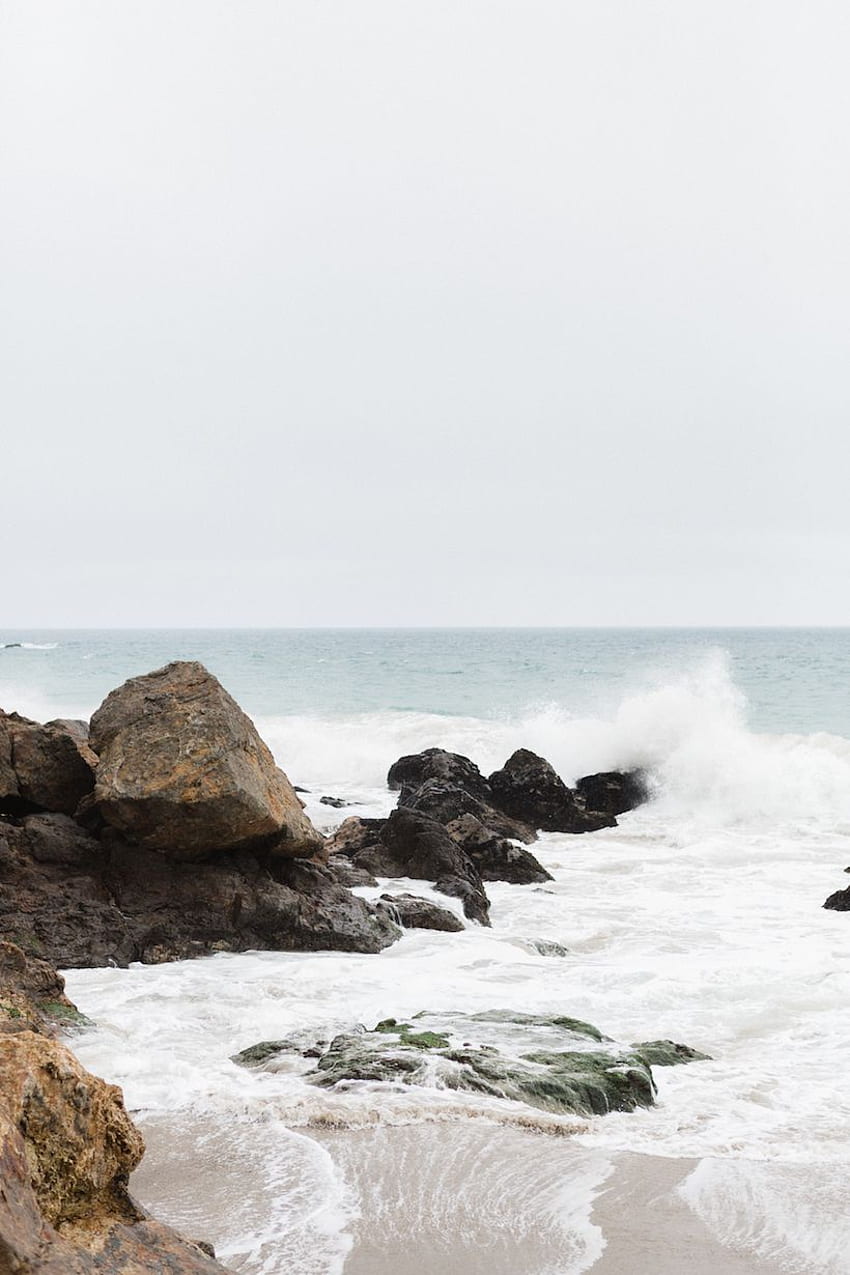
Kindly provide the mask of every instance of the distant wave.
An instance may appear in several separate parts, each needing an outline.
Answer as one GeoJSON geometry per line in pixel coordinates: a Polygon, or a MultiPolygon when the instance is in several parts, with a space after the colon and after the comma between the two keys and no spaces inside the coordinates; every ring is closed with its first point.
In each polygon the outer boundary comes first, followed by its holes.
{"type": "Polygon", "coordinates": [[[51,643],[12,642],[11,642],[7,643],[0,643],[0,648],[5,649],[10,649],[17,648],[29,650],[52,650],[57,648],[59,644],[55,642],[51,643]]]}

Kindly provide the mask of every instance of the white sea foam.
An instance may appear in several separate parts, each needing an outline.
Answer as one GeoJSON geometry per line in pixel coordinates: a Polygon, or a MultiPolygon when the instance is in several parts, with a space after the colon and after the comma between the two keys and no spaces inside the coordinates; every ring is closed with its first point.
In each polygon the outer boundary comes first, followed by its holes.
{"type": "MultiPolygon", "coordinates": [[[[99,1025],[74,1045],[87,1066],[124,1085],[128,1103],[151,1120],[208,1121],[300,1130],[309,1138],[347,1129],[326,1151],[355,1198],[362,1187],[345,1140],[394,1128],[489,1128],[507,1170],[514,1124],[570,1133],[574,1144],[604,1156],[624,1149],[713,1159],[688,1185],[688,1202],[717,1230],[730,1192],[741,1191],[748,1202],[720,1237],[762,1254],[783,1254],[789,1268],[838,1275],[843,1248],[820,1235],[819,1212],[785,1205],[778,1176],[751,1174],[747,1162],[811,1167],[827,1183],[850,1159],[850,1101],[845,1093],[846,1007],[850,991],[850,928],[847,917],[820,909],[826,895],[847,882],[840,871],[850,860],[850,742],[837,737],[754,735],[722,661],[712,659],[687,676],[631,695],[607,720],[581,721],[552,706],[506,721],[387,712],[349,719],[277,718],[259,723],[291,777],[311,788],[308,809],[329,826],[349,813],[379,813],[393,803],[383,784],[387,767],[399,754],[435,744],[471,755],[486,773],[521,744],[547,755],[567,779],[598,769],[642,764],[651,772],[657,791],[653,802],[621,818],[620,827],[584,837],[544,835],[533,849],[555,879],[543,887],[490,884],[493,929],[471,925],[459,934],[410,933],[378,957],[327,953],[248,953],[162,967],[73,972],[69,993],[99,1025]],[[239,1048],[300,1029],[323,1035],[424,1009],[472,1011],[505,1007],[582,1017],[624,1044],[664,1036],[709,1052],[713,1061],[657,1071],[659,1104],[636,1113],[562,1122],[520,1106],[439,1089],[356,1087],[342,1094],[315,1088],[298,1071],[250,1072],[228,1061],[239,1048]],[[323,791],[362,801],[360,809],[335,811],[317,804],[323,791]],[[566,956],[541,956],[531,942],[542,938],[562,946],[566,956]],[[744,1232],[760,1216],[758,1236],[744,1232]]],[[[239,1250],[244,1271],[312,1273],[314,1267],[282,1260],[306,1232],[296,1203],[282,1217],[260,1184],[256,1195],[258,1236],[269,1225],[278,1239],[239,1250]]],[[[334,1205],[322,1272],[334,1271],[362,1203],[328,1187],[334,1205]]],[[[540,1222],[541,1248],[570,1246],[540,1222]]],[[[387,1155],[386,1178],[402,1180],[404,1161],[387,1155]]],[[[594,1251],[587,1237],[568,1260],[594,1251]]]]}

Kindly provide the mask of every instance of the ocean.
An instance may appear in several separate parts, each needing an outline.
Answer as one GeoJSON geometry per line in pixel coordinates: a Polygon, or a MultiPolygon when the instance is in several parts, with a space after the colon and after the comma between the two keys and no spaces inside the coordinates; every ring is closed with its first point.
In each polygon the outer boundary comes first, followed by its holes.
{"type": "MultiPolygon", "coordinates": [[[[413,930],[379,956],[320,953],[230,953],[171,965],[67,972],[69,995],[96,1024],[71,1042],[86,1066],[121,1085],[149,1145],[133,1189],[183,1233],[214,1241],[221,1260],[248,1275],[549,1275],[787,1271],[835,1275],[850,1271],[850,1104],[844,1074],[850,982],[850,918],[820,905],[846,883],[850,850],[850,630],[237,630],[0,632],[0,662],[0,706],[38,718],[88,716],[115,684],[174,659],[200,658],[251,715],[319,827],[328,832],[348,814],[384,814],[395,804],[384,777],[397,756],[434,745],[465,753],[487,774],[523,745],[546,756],[567,782],[600,769],[646,767],[654,798],[610,829],[579,837],[543,833],[533,851],[555,879],[544,887],[489,884],[493,926],[450,935],[413,930]],[[508,1009],[587,1019],[620,1043],[668,1037],[708,1053],[711,1061],[657,1070],[658,1103],[646,1111],[586,1119],[549,1117],[521,1105],[435,1088],[360,1084],[340,1093],[315,1089],[297,1072],[251,1072],[229,1061],[240,1048],[302,1029],[326,1034],[418,1012],[508,1009]],[[635,1205],[640,1181],[668,1182],[635,1205]],[[343,811],[320,804],[324,794],[353,803],[343,811]],[[560,956],[541,956],[540,939],[563,949],[560,956]]],[[[422,883],[392,881],[383,889],[411,889],[455,907],[422,883]]]]}

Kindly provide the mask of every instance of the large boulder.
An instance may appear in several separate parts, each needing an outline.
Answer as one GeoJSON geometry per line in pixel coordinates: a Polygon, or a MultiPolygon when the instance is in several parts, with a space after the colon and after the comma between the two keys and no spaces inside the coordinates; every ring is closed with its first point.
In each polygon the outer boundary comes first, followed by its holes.
{"type": "Polygon", "coordinates": [[[51,811],[73,814],[82,800],[92,791],[97,760],[78,724],[58,721],[43,725],[14,713],[6,714],[0,710],[0,811],[8,813],[51,811]]]}
{"type": "Polygon", "coordinates": [[[311,824],[287,777],[279,770],[253,724],[215,678],[199,662],[175,662],[150,674],[130,679],[106,698],[91,720],[91,744],[99,756],[94,800],[101,817],[128,842],[180,859],[199,860],[219,851],[274,841],[277,853],[310,856],[322,846],[322,837],[311,824]]]}
{"type": "Polygon", "coordinates": [[[566,786],[549,762],[528,749],[519,749],[512,754],[503,768],[488,777],[494,803],[511,817],[528,823],[537,828],[550,832],[581,833],[617,825],[614,816],[586,810],[579,806],[572,791],[566,786]]]}
{"type": "Polygon", "coordinates": [[[132,1275],[167,1271],[172,1275],[227,1275],[203,1248],[150,1218],[127,1192],[128,1176],[142,1158],[144,1143],[125,1110],[120,1090],[89,1074],[62,1043],[49,1037],[43,1009],[45,995],[55,995],[70,1009],[57,974],[9,944],[0,944],[0,1025],[11,1029],[0,1033],[0,1269],[6,1275],[132,1275]]]}
{"type": "Polygon", "coordinates": [[[576,783],[575,792],[577,800],[588,810],[616,816],[625,813],[647,801],[649,796],[649,785],[645,774],[641,771],[620,772],[614,771],[598,773],[580,778],[576,783]]]}
{"type": "Polygon", "coordinates": [[[378,877],[406,877],[433,882],[437,891],[462,900],[465,916],[489,926],[489,904],[479,872],[469,858],[440,823],[424,815],[401,807],[392,813],[382,828],[379,842],[361,849],[354,857],[355,864],[378,877]]]}

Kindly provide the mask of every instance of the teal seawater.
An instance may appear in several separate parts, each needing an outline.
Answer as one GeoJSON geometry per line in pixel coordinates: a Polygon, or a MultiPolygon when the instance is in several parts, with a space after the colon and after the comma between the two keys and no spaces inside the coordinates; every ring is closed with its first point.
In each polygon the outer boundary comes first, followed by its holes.
{"type": "Polygon", "coordinates": [[[174,630],[0,630],[0,642],[26,645],[0,648],[0,707],[51,715],[88,715],[119,682],[177,659],[201,659],[249,712],[259,717],[299,714],[326,716],[381,711],[418,712],[502,719],[549,703],[576,715],[611,713],[624,697],[688,674],[708,660],[724,659],[734,686],[745,697],[747,725],[754,731],[808,733],[823,731],[850,737],[850,629],[466,629],[174,630]]]}

